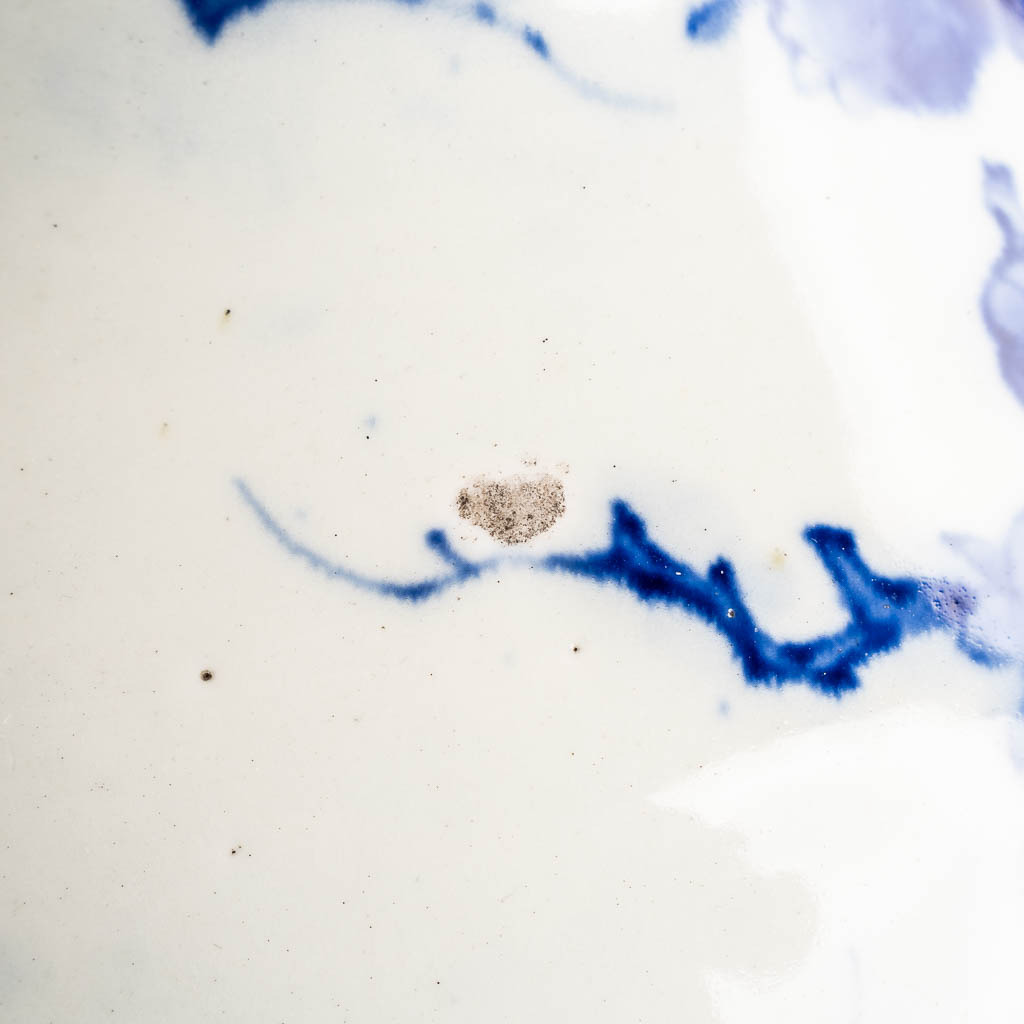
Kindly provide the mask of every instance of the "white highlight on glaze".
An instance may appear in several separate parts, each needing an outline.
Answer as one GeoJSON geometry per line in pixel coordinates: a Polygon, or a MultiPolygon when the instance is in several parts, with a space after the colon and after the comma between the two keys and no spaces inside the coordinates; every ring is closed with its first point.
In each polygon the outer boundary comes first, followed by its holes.
{"type": "Polygon", "coordinates": [[[1024,820],[1007,810],[1024,804],[1024,782],[1014,750],[1021,750],[1024,726],[1018,717],[996,716],[972,721],[933,706],[908,706],[858,720],[826,725],[711,764],[650,799],[659,805],[696,816],[711,827],[741,832],[752,867],[759,873],[797,875],[815,897],[818,910],[816,936],[805,957],[785,975],[764,980],[720,970],[709,981],[722,1024],[745,1024],[755,1021],[825,1022],[918,1020],[926,1007],[929,1024],[998,1024],[1024,1017],[1024,993],[1017,984],[1017,952],[1024,941],[1024,888],[1019,867],[1024,859],[1024,820]]]}

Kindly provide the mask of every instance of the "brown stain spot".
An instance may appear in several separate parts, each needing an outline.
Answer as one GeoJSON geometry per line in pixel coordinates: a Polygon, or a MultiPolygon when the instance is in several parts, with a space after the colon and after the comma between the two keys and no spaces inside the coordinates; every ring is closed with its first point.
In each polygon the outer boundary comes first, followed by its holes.
{"type": "Polygon", "coordinates": [[[204,669],[200,674],[201,681],[208,682],[213,679],[214,675],[212,671],[208,669],[204,669]]]}
{"type": "Polygon", "coordinates": [[[773,569],[784,569],[787,557],[786,552],[779,548],[775,548],[771,556],[770,564],[773,569]]]}
{"type": "Polygon", "coordinates": [[[163,421],[160,426],[159,431],[159,435],[162,439],[166,439],[169,435],[170,431],[170,427],[168,421],[163,421]]]}
{"type": "Polygon", "coordinates": [[[511,545],[523,543],[551,528],[565,511],[564,487],[558,479],[547,473],[534,477],[513,477],[502,480],[494,480],[481,477],[459,492],[457,505],[460,516],[483,529],[502,544],[511,545]]]}

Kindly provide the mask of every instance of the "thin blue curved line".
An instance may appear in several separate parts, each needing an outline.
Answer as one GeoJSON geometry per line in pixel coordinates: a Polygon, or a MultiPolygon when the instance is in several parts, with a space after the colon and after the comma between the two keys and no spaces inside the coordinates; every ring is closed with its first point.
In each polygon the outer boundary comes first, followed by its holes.
{"type": "Polygon", "coordinates": [[[464,559],[453,550],[443,532],[439,530],[428,531],[425,539],[429,548],[451,567],[449,572],[423,580],[404,583],[385,581],[366,576],[329,560],[295,538],[276,520],[243,480],[237,479],[235,484],[243,499],[261,523],[286,551],[304,561],[312,568],[332,578],[339,579],[359,588],[384,596],[413,601],[420,601],[454,585],[462,583],[496,567],[499,562],[495,560],[472,563],[464,559]]]}

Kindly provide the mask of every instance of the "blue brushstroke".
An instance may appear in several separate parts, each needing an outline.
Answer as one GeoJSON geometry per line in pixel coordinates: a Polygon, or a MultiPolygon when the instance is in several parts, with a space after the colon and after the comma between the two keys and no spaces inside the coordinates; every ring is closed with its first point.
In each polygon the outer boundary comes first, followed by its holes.
{"type": "Polygon", "coordinates": [[[995,45],[989,7],[974,0],[767,0],[770,28],[795,68],[817,69],[826,85],[841,99],[855,96],[877,104],[936,114],[959,112],[967,107],[982,64],[995,45]]]}
{"type": "Polygon", "coordinates": [[[711,0],[706,3],[691,10],[686,20],[685,31],[690,39],[700,42],[714,42],[724,37],[732,26],[739,7],[737,0],[711,0]]]}
{"type": "MultiPolygon", "coordinates": [[[[954,633],[960,646],[976,660],[985,661],[985,650],[967,640],[964,626],[973,598],[963,587],[903,577],[891,578],[875,574],[860,555],[852,532],[825,525],[808,526],[803,535],[820,559],[851,619],[845,628],[807,641],[779,642],[760,628],[744,598],[731,563],[720,557],[703,573],[672,557],[649,539],[645,522],[624,500],[613,501],[610,541],[606,549],[575,554],[553,554],[530,563],[531,568],[622,587],[643,602],[672,605],[707,623],[728,642],[749,684],[806,683],[824,694],[839,696],[860,686],[855,670],[876,655],[897,649],[906,637],[939,629],[954,633]]],[[[243,480],[235,481],[242,498],[281,546],[317,570],[379,595],[416,602],[473,579],[514,559],[469,561],[454,551],[442,530],[427,533],[426,544],[448,566],[445,572],[419,581],[400,583],[365,576],[330,561],[294,538],[270,513],[243,480]]]]}
{"type": "Polygon", "coordinates": [[[486,3],[477,3],[473,9],[473,14],[476,19],[488,25],[494,25],[497,19],[497,15],[494,7],[486,3]]]}
{"type": "MultiPolygon", "coordinates": [[[[211,44],[215,42],[228,21],[245,11],[256,12],[265,6],[270,0],[182,0],[194,26],[211,44]]],[[[549,45],[541,32],[528,24],[517,24],[502,19],[493,5],[485,2],[478,2],[469,7],[444,5],[449,12],[467,14],[480,23],[517,35],[525,45],[543,60],[548,61],[551,57],[549,45]]],[[[410,7],[424,6],[432,0],[391,0],[399,5],[410,7]]]]}
{"type": "MultiPolygon", "coordinates": [[[[194,26],[211,44],[215,42],[228,21],[245,11],[256,12],[265,6],[270,0],[182,0],[194,26]]],[[[550,48],[543,34],[538,30],[527,24],[515,26],[500,19],[496,8],[488,3],[480,2],[465,10],[476,20],[491,27],[511,30],[518,35],[528,48],[544,61],[549,61],[551,57],[550,48]]],[[[393,0],[401,5],[410,7],[423,6],[431,0],[393,0]]]]}

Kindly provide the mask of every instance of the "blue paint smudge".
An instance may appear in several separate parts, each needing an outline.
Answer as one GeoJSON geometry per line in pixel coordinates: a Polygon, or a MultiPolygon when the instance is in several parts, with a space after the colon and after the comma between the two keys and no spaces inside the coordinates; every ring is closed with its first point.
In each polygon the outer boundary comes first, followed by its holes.
{"type": "Polygon", "coordinates": [[[522,34],[523,39],[526,44],[545,61],[550,58],[550,53],[548,45],[540,32],[528,26],[524,26],[522,34]]]}
{"type": "MultiPolygon", "coordinates": [[[[485,0],[470,4],[449,3],[437,4],[438,8],[453,16],[468,18],[526,46],[534,56],[545,62],[563,82],[586,99],[624,109],[651,112],[666,111],[670,104],[620,93],[581,76],[553,58],[549,42],[541,31],[528,24],[503,16],[495,6],[485,0]]],[[[270,0],[181,0],[193,25],[209,44],[214,44],[228,21],[247,10],[256,12],[265,6],[270,0]]],[[[407,7],[427,6],[432,0],[389,0],[407,7]]]]}
{"type": "Polygon", "coordinates": [[[986,5],[978,0],[769,0],[770,26],[796,68],[813,69],[839,97],[854,93],[875,103],[934,113],[960,111],[967,105],[979,68],[993,41],[991,19],[986,5]]]}
{"type": "Polygon", "coordinates": [[[687,36],[694,41],[703,42],[714,42],[724,37],[734,22],[739,6],[737,0],[712,0],[691,10],[686,20],[685,29],[687,36]]]}
{"type": "MultiPolygon", "coordinates": [[[[969,596],[964,588],[905,577],[890,578],[876,574],[862,559],[852,532],[825,525],[808,526],[803,535],[820,559],[851,619],[844,629],[806,641],[780,642],[761,629],[743,597],[732,563],[720,557],[703,573],[672,557],[649,539],[645,522],[625,501],[615,500],[611,507],[610,542],[604,550],[549,555],[532,563],[534,569],[619,586],[643,602],[674,606],[705,622],[728,642],[748,683],[777,685],[801,682],[836,698],[860,685],[856,669],[876,655],[897,649],[906,637],[939,629],[953,632],[966,651],[983,649],[966,641],[962,624],[969,596]]],[[[238,491],[265,528],[288,551],[317,570],[379,595],[416,602],[477,577],[513,559],[469,561],[454,551],[442,530],[427,533],[426,544],[448,566],[444,572],[420,581],[400,583],[368,577],[331,562],[294,538],[277,522],[244,481],[237,480],[238,491]]]]}
{"type": "Polygon", "coordinates": [[[991,269],[984,286],[980,302],[983,319],[987,330],[996,345],[1000,369],[1005,381],[1019,401],[1024,403],[1024,215],[1019,204],[1013,172],[1004,165],[984,163],[984,192],[986,205],[1003,234],[1003,248],[991,269]]]}

